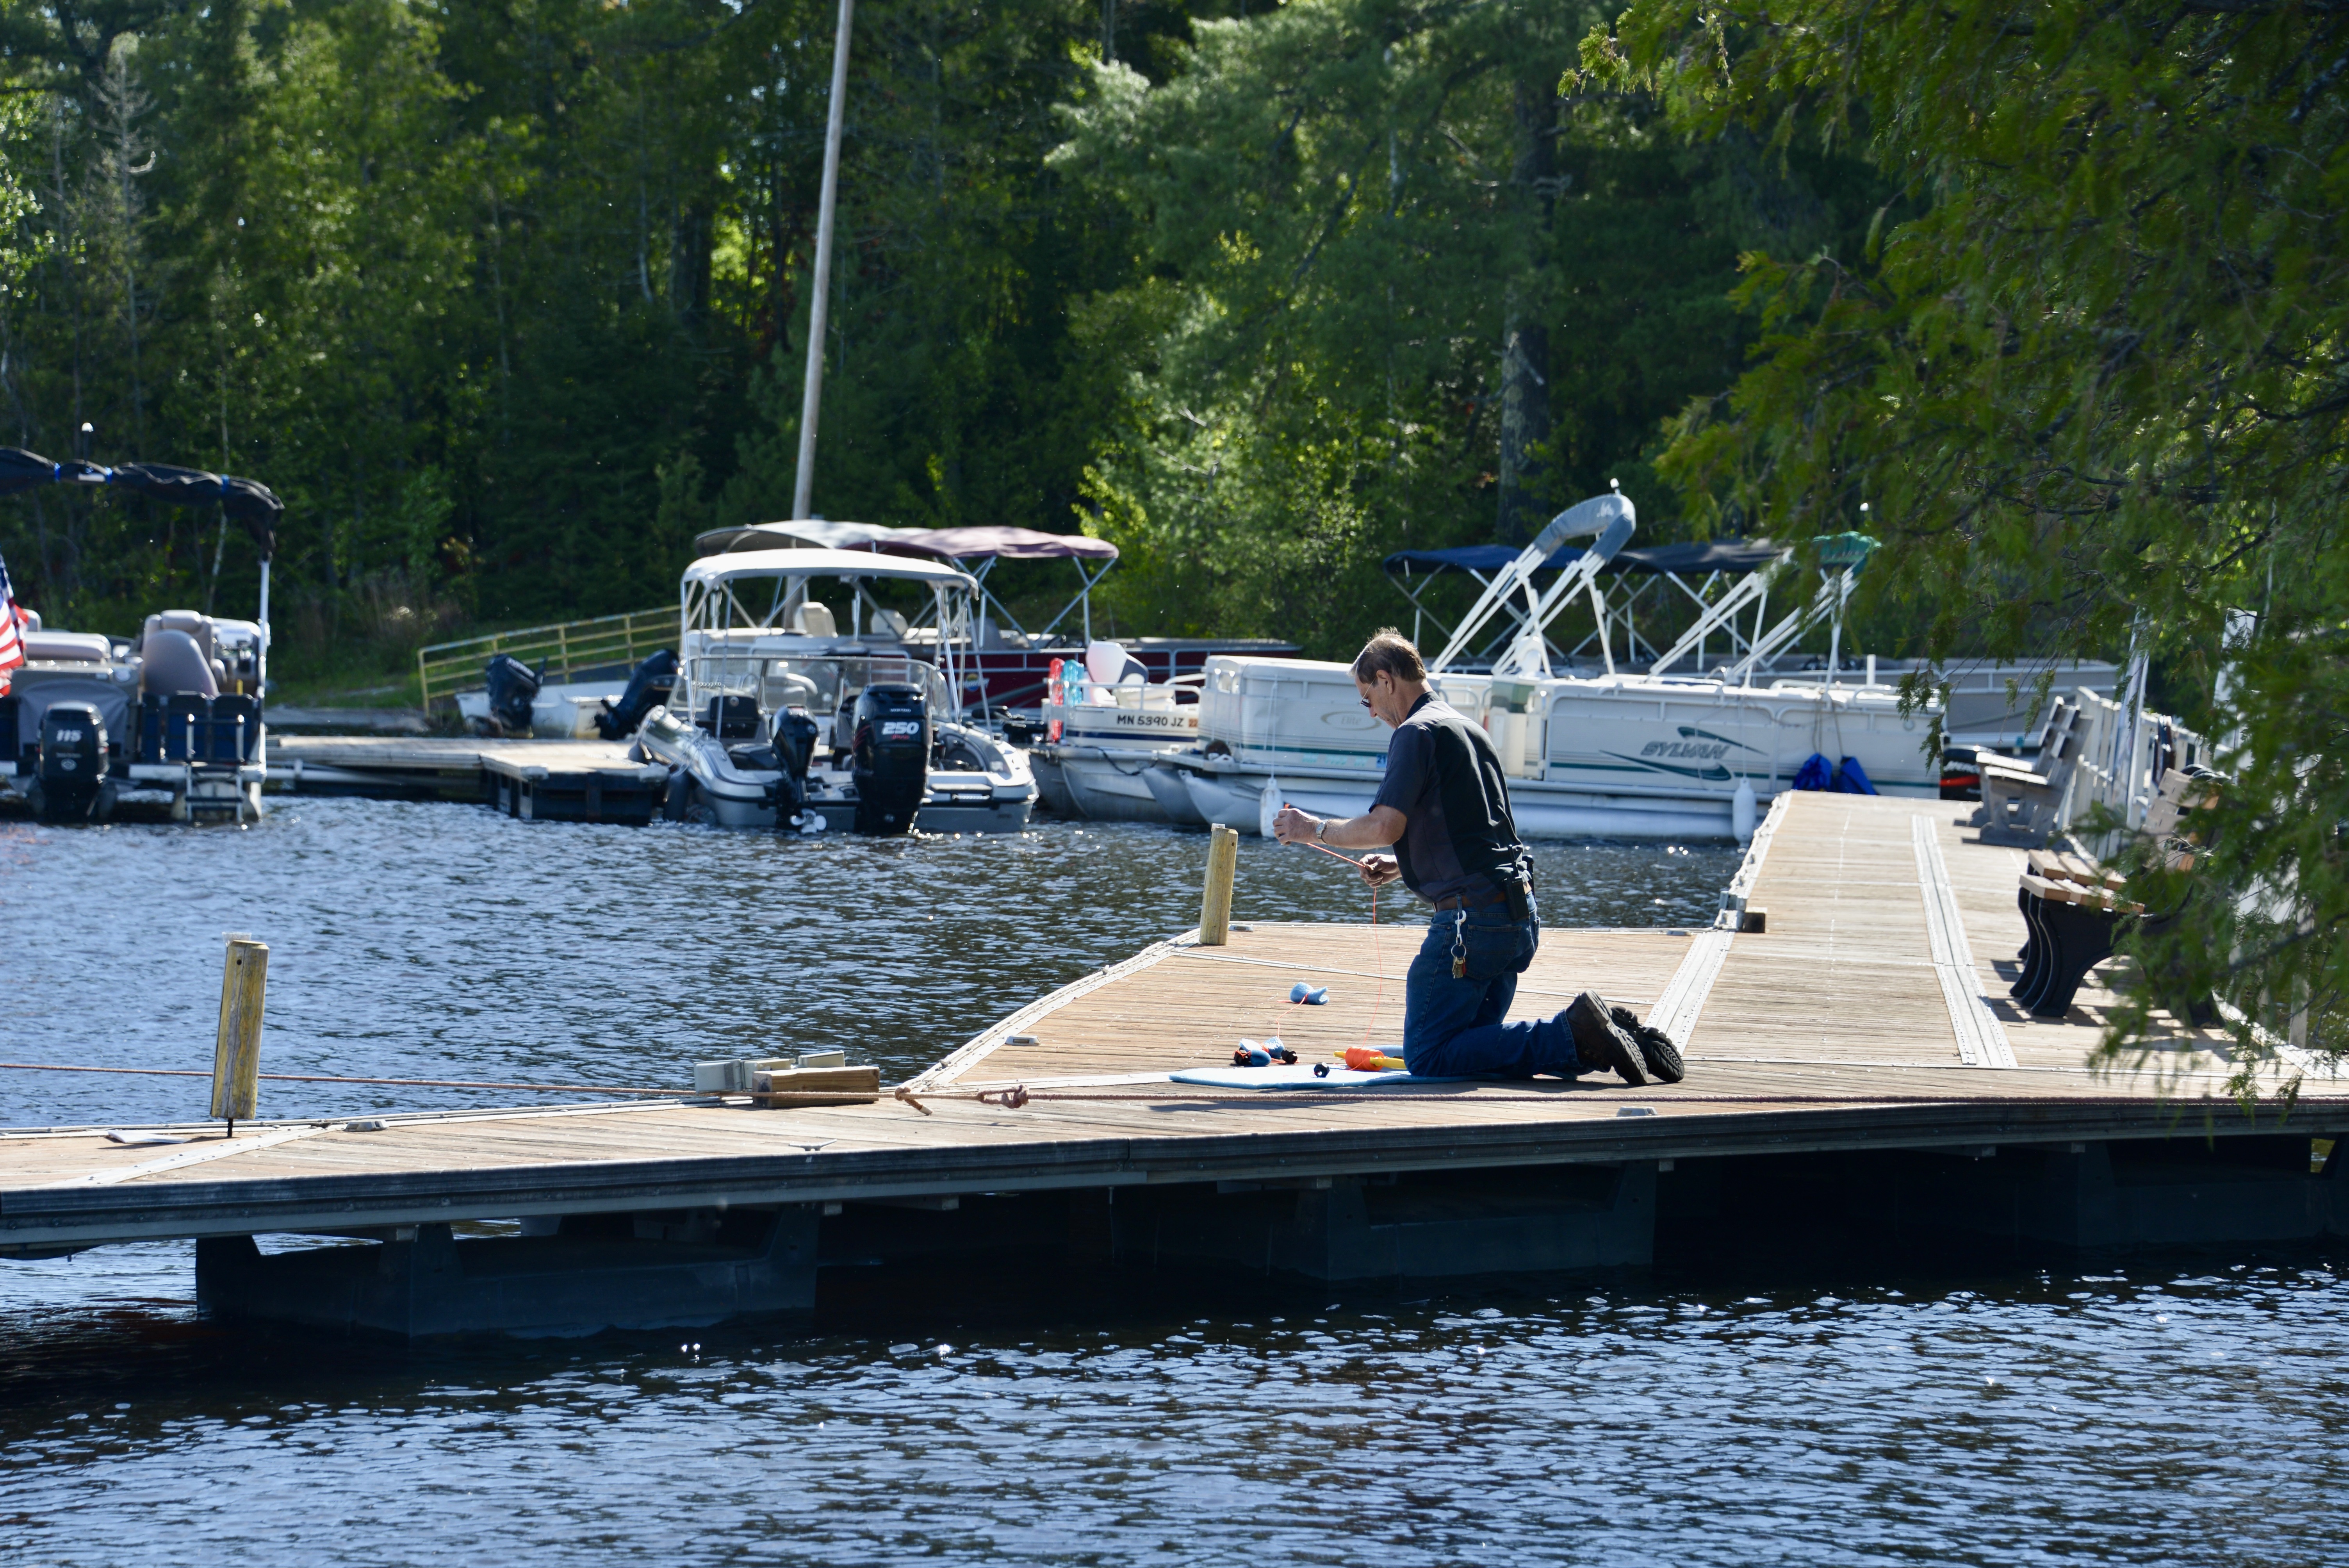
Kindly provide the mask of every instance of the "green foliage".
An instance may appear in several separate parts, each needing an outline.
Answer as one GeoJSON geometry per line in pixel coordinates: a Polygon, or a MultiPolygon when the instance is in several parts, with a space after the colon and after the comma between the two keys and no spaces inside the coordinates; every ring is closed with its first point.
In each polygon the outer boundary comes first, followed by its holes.
{"type": "MultiPolygon", "coordinates": [[[[2180,916],[2137,939],[2141,962],[2179,993],[2217,988],[2259,1019],[2338,1052],[2349,1014],[2341,632],[2349,609],[2343,447],[2349,435],[2349,109],[2339,88],[2349,15],[2317,4],[1974,4],[1887,10],[1851,0],[1798,0],[1769,10],[1647,0],[1586,41],[1584,81],[1647,87],[1698,138],[1745,128],[1783,151],[1813,136],[1861,151],[1920,209],[1880,215],[1867,260],[1751,253],[1740,300],[1763,324],[1757,358],[1731,391],[1686,411],[1661,465],[1705,516],[1734,507],[1788,537],[1849,527],[1864,500],[1888,545],[1872,573],[1881,589],[1934,606],[1927,652],[2044,655],[2139,639],[2182,680],[2210,674],[2221,614],[2238,606],[2261,614],[2235,701],[2190,704],[2190,716],[2231,738],[2221,765],[2235,777],[2197,822],[2204,851],[2188,884],[2145,861],[2132,890],[2180,916]]],[[[2147,1026],[2142,1004],[2115,1022],[2114,1051],[2147,1026]]]]}
{"type": "Polygon", "coordinates": [[[1391,550],[1526,537],[1556,509],[1620,479],[1643,510],[1647,538],[1672,538],[1673,505],[1645,463],[1661,416],[1735,375],[1748,333],[1725,298],[1739,234],[1856,250],[1870,182],[1847,161],[1782,168],[1745,135],[1692,149],[1671,133],[1649,98],[1600,93],[1560,100],[1550,90],[1593,15],[1578,4],[1473,5],[1406,0],[1323,0],[1198,26],[1159,83],[1114,64],[1097,67],[1052,163],[1129,211],[1148,274],[1079,317],[1086,342],[1131,366],[1123,407],[1088,474],[1100,530],[1128,552],[1113,587],[1126,616],[1294,636],[1319,653],[1346,653],[1398,603],[1374,564],[1391,550]]]}
{"type": "MultiPolygon", "coordinates": [[[[1582,1],[1325,0],[1225,16],[1223,0],[1102,8],[1073,0],[868,0],[856,15],[814,509],[835,519],[1097,528],[1127,551],[1102,607],[1122,630],[1281,634],[1337,652],[1399,606],[1375,563],[1392,548],[1524,536],[1554,509],[1619,478],[1663,538],[1674,508],[1649,466],[1660,418],[1733,375],[1751,331],[1723,298],[1741,244],[1855,253],[1874,196],[1831,158],[1781,168],[1750,135],[1687,147],[1648,98],[1553,93],[1594,13],[1582,1]]],[[[783,515],[796,468],[810,270],[834,11],[821,0],[636,0],[623,7],[571,0],[106,0],[96,7],[0,0],[0,271],[17,269],[0,307],[9,438],[53,456],[133,459],[217,467],[264,480],[290,504],[275,572],[281,676],[385,670],[461,623],[528,624],[660,603],[702,529],[783,515]]],[[[0,542],[27,597],[56,623],[120,630],[171,602],[247,611],[258,584],[251,546],[211,519],[113,496],[32,492],[0,510],[0,542]]],[[[1048,614],[1061,583],[1004,573],[1048,614]]]]}

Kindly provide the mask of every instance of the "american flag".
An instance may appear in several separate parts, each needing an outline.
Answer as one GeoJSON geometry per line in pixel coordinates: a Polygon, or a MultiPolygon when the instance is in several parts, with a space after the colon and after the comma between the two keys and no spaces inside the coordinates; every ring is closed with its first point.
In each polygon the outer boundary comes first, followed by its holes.
{"type": "MultiPolygon", "coordinates": [[[[16,605],[4,559],[0,559],[0,672],[5,672],[26,663],[23,637],[24,614],[16,605]]],[[[5,691],[6,682],[5,674],[0,674],[0,692],[5,691]]]]}

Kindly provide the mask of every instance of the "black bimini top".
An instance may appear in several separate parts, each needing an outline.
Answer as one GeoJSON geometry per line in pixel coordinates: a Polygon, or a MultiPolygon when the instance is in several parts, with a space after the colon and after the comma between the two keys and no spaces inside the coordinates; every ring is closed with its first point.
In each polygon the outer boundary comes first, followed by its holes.
{"type": "Polygon", "coordinates": [[[20,448],[0,448],[0,498],[47,484],[105,486],[126,490],[160,500],[188,505],[217,504],[251,532],[265,559],[274,554],[274,529],[285,509],[282,501],[265,486],[255,480],[164,464],[128,463],[110,468],[78,459],[57,462],[20,448]]]}

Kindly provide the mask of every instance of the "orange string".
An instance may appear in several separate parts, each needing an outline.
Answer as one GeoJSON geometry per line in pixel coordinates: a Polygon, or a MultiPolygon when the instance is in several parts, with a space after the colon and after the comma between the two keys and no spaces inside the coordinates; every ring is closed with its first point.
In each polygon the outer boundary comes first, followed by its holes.
{"type": "MultiPolygon", "coordinates": [[[[1371,898],[1371,924],[1375,970],[1378,975],[1378,985],[1372,1008],[1367,1020],[1361,1044],[1367,1046],[1383,999],[1383,968],[1377,934],[1378,913],[1378,884],[1372,882],[1370,885],[1371,898]]],[[[1300,841],[1323,852],[1354,866],[1367,870],[1369,862],[1346,855],[1316,841],[1300,841]]]]}

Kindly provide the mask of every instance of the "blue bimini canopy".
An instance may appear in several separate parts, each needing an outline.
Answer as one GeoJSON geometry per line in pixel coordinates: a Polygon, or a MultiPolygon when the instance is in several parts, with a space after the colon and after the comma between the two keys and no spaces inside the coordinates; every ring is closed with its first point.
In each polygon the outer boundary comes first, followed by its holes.
{"type": "MultiPolygon", "coordinates": [[[[1619,573],[1743,575],[1763,569],[1778,560],[1785,551],[1767,540],[1733,539],[1622,549],[1603,570],[1619,573]]],[[[1453,568],[1489,576],[1515,561],[1520,550],[1499,543],[1393,552],[1384,559],[1382,568],[1390,574],[1435,573],[1453,568]]],[[[1556,552],[1537,570],[1554,572],[1570,564],[1584,552],[1578,548],[1556,552]]]]}

